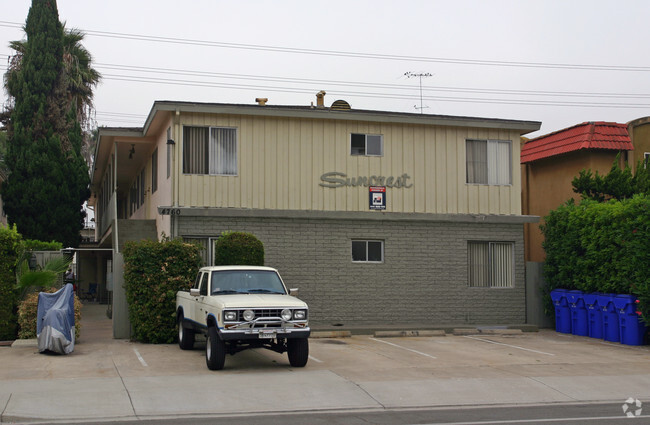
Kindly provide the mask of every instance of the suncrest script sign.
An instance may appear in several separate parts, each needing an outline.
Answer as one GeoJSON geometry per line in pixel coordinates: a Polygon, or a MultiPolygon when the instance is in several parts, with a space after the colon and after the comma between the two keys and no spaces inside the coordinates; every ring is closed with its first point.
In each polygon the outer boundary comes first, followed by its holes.
{"type": "Polygon", "coordinates": [[[319,185],[323,187],[333,188],[342,187],[357,187],[362,186],[366,187],[375,186],[385,186],[391,188],[410,188],[414,185],[408,182],[410,176],[405,173],[398,177],[390,176],[380,176],[372,175],[367,177],[363,176],[355,177],[348,177],[347,174],[339,172],[327,172],[320,176],[321,182],[319,185]]]}

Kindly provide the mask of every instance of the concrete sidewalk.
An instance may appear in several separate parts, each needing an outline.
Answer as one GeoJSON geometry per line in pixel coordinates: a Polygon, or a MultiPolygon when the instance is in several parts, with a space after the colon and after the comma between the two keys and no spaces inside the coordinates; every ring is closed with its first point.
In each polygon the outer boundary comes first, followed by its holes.
{"type": "Polygon", "coordinates": [[[38,354],[35,342],[0,348],[0,422],[112,420],[276,412],[409,408],[417,407],[612,401],[621,403],[630,396],[650,403],[650,347],[631,347],[547,331],[528,334],[384,338],[356,335],[350,338],[312,339],[310,345],[311,358],[306,368],[290,368],[286,356],[264,350],[249,350],[227,358],[225,370],[212,372],[206,368],[201,342],[194,351],[182,351],[175,345],[151,345],[111,339],[111,323],[104,315],[105,306],[85,305],[83,312],[82,333],[73,353],[67,356],[38,354]]]}

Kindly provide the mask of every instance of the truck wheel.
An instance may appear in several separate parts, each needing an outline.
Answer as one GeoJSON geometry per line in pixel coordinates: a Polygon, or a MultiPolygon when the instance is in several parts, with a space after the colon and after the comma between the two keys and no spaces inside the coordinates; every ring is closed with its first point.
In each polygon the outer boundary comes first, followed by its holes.
{"type": "Polygon", "coordinates": [[[183,315],[181,314],[178,320],[178,339],[179,347],[184,350],[188,350],[193,349],[195,338],[195,333],[193,329],[183,327],[183,323],[184,319],[183,315]]]}
{"type": "Polygon", "coordinates": [[[287,340],[287,349],[289,361],[291,366],[296,367],[304,367],[307,362],[309,354],[309,347],[307,338],[293,338],[287,340]]]}
{"type": "Polygon", "coordinates": [[[208,330],[208,339],[206,345],[206,361],[207,367],[211,370],[219,370],[223,369],[225,361],[226,349],[225,342],[219,338],[216,327],[212,326],[208,330]]]}

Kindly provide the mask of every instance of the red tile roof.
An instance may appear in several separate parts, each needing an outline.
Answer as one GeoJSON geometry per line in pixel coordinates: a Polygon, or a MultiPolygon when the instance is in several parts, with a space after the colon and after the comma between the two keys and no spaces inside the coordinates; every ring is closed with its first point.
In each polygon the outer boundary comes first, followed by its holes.
{"type": "Polygon", "coordinates": [[[525,163],[583,149],[633,150],[633,146],[629,136],[626,124],[603,122],[587,122],[565,129],[561,130],[527,141],[521,150],[521,163],[525,163]]]}

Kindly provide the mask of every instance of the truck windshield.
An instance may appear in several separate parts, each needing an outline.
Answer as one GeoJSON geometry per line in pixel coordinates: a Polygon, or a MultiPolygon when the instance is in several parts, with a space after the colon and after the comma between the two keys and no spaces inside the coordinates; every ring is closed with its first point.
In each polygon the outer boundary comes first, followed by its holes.
{"type": "Polygon", "coordinates": [[[286,294],[285,289],[278,275],[274,271],[254,270],[229,270],[225,271],[213,271],[211,281],[211,295],[230,294],[255,293],[286,294]]]}

